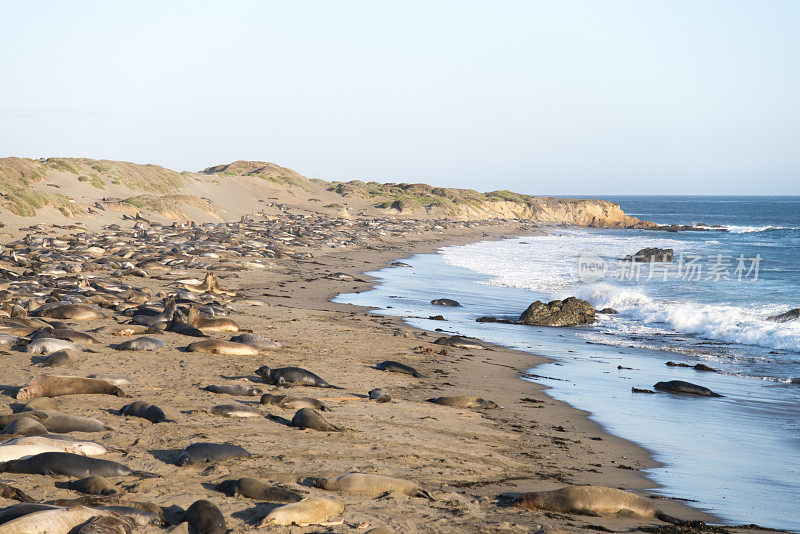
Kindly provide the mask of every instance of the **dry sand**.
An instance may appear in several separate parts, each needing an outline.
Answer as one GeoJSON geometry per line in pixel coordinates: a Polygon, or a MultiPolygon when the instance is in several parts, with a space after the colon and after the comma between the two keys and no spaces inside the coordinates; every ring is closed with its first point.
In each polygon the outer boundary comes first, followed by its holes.
{"type": "MultiPolygon", "coordinates": [[[[157,352],[118,352],[108,347],[124,338],[98,334],[101,344],[80,364],[51,371],[77,374],[102,373],[128,376],[135,384],[124,388],[132,397],[159,405],[174,422],[156,424],[112,413],[131,400],[101,395],[60,397],[60,410],[98,418],[116,429],[103,435],[84,435],[125,451],[105,456],[136,469],[157,472],[163,479],[113,479],[127,498],[186,508],[199,498],[209,499],[223,511],[229,527],[238,532],[252,531],[274,505],[228,496],[214,490],[212,485],[228,478],[251,477],[304,489],[311,495],[342,499],[345,524],[326,528],[331,532],[365,532],[364,526],[388,525],[398,532],[525,532],[553,526],[573,532],[586,529],[624,531],[650,525],[665,525],[656,520],[631,517],[587,517],[502,507],[497,495],[558,488],[568,484],[599,484],[645,492],[654,485],[637,470],[656,465],[644,449],[604,432],[587,414],[548,397],[543,386],[518,379],[520,374],[546,358],[509,350],[480,351],[446,348],[431,343],[437,334],[408,328],[398,319],[371,315],[364,309],[328,302],[337,293],[366,290],[371,282],[333,281],[324,275],[342,271],[357,276],[415,252],[431,251],[444,245],[525,233],[530,228],[507,222],[469,230],[383,238],[358,248],[316,250],[312,260],[274,259],[270,269],[238,272],[239,278],[222,278],[221,287],[238,291],[264,305],[237,304],[240,313],[230,316],[242,326],[284,345],[259,356],[223,356],[179,351],[193,339],[172,333],[162,334],[168,348],[157,352]],[[273,391],[253,371],[265,363],[272,367],[301,366],[346,389],[293,388],[297,392],[324,400],[335,411],[325,414],[331,422],[354,430],[332,434],[288,427],[266,418],[228,419],[203,412],[216,404],[257,403],[257,397],[230,397],[200,390],[208,384],[249,384],[273,391]],[[436,500],[391,495],[372,499],[301,487],[296,482],[306,476],[337,476],[354,470],[414,480],[434,495],[436,500]],[[175,462],[182,448],[199,441],[239,444],[257,457],[196,466],[176,467],[175,462]],[[469,394],[495,400],[501,409],[477,411],[434,405],[424,399],[445,394],[469,394]],[[421,371],[423,378],[375,370],[371,366],[386,359],[403,361],[421,371]],[[378,386],[390,391],[395,400],[384,405],[368,400],[365,393],[378,386]]],[[[13,350],[2,355],[0,412],[9,414],[15,388],[48,370],[32,363],[30,355],[13,350]]],[[[2,479],[41,500],[78,496],[73,491],[55,488],[52,477],[3,473],[2,479]]],[[[665,513],[685,519],[715,520],[677,500],[659,499],[654,501],[665,513]]],[[[169,280],[125,278],[133,285],[166,291],[169,280]]],[[[115,323],[110,319],[72,324],[81,331],[115,323]]],[[[325,527],[273,527],[284,532],[321,532],[325,527]]],[[[291,419],[293,412],[269,406],[261,411],[291,419]]],[[[230,334],[213,334],[214,339],[228,339],[230,334]]],[[[167,517],[178,519],[176,508],[167,517]]]]}

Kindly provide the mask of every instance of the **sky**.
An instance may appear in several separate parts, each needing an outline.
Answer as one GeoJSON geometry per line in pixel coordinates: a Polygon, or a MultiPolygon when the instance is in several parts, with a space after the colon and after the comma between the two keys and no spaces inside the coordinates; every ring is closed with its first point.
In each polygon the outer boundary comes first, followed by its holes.
{"type": "Polygon", "coordinates": [[[506,189],[535,194],[800,194],[800,2],[792,0],[548,1],[292,1],[19,1],[0,0],[0,156],[79,156],[159,164],[175,170],[195,170],[240,159],[276,162],[314,179],[419,182],[484,191],[506,189]]]}

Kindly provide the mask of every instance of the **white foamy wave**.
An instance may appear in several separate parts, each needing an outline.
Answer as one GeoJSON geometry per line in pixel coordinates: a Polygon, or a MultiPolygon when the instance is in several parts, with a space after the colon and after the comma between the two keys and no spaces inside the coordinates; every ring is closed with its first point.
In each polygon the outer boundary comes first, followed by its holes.
{"type": "Polygon", "coordinates": [[[728,232],[733,233],[755,233],[762,232],[768,230],[796,230],[800,228],[794,227],[774,226],[770,225],[764,226],[746,226],[730,225],[724,227],[728,232]]]}

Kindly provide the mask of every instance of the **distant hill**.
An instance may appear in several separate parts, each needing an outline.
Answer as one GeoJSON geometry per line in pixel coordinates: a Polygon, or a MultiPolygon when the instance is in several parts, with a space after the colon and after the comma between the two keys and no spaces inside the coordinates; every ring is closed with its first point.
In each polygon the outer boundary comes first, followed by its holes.
{"type": "Polygon", "coordinates": [[[463,220],[506,219],[524,219],[549,224],[601,227],[625,227],[648,228],[654,225],[625,215],[617,204],[601,200],[583,200],[533,196],[504,191],[482,193],[468,189],[444,188],[422,184],[311,180],[292,170],[273,163],[250,161],[239,161],[209,167],[200,172],[178,172],[155,165],[143,165],[126,162],[80,158],[58,158],[36,159],[10,157],[0,159],[0,221],[22,225],[40,221],[57,223],[72,220],[107,223],[117,217],[140,215],[168,221],[193,220],[199,222],[238,220],[241,216],[262,211],[280,211],[281,205],[337,217],[368,216],[389,216],[413,218],[450,218],[463,220]]]}

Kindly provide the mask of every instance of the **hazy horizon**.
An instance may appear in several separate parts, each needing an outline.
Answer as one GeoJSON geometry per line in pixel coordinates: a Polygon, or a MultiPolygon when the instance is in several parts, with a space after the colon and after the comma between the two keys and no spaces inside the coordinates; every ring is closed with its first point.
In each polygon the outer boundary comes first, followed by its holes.
{"type": "Polygon", "coordinates": [[[700,3],[681,1],[660,4],[631,1],[503,2],[491,5],[474,2],[335,3],[191,2],[116,4],[93,2],[0,3],[6,29],[0,37],[4,81],[0,88],[0,156],[32,157],[75,156],[158,164],[172,169],[193,171],[236,160],[272,161],[314,179],[428,183],[441,186],[567,196],[672,195],[800,195],[800,64],[797,60],[800,4],[786,0],[759,3],[715,0],[700,3]]]}

